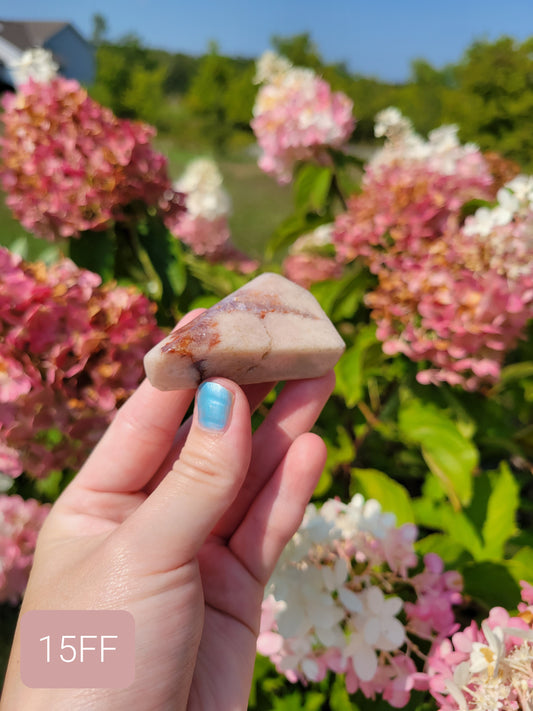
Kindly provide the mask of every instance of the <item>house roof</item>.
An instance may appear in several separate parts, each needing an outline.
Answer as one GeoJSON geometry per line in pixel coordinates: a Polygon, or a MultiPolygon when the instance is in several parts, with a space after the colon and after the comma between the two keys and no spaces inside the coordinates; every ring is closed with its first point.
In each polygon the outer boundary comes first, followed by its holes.
{"type": "Polygon", "coordinates": [[[22,50],[38,46],[42,46],[49,38],[53,36],[70,23],[58,21],[14,21],[2,20],[0,17],[0,36],[4,39],[22,50]]]}

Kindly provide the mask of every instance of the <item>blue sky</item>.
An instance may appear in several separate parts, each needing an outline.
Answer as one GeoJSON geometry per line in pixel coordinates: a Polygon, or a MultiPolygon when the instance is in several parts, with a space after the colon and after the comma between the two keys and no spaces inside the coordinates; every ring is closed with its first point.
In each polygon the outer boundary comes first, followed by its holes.
{"type": "Polygon", "coordinates": [[[402,81],[408,77],[411,60],[422,57],[437,67],[457,61],[473,40],[483,38],[493,40],[505,33],[521,41],[533,35],[533,0],[365,0],[186,0],[47,0],[17,0],[8,8],[0,8],[0,19],[69,20],[87,37],[91,32],[93,15],[98,12],[106,16],[111,40],[130,32],[138,34],[146,45],[193,54],[203,54],[210,40],[216,40],[222,53],[254,57],[269,47],[272,34],[287,36],[306,31],[310,33],[326,61],[345,61],[351,71],[392,81],[402,81]]]}

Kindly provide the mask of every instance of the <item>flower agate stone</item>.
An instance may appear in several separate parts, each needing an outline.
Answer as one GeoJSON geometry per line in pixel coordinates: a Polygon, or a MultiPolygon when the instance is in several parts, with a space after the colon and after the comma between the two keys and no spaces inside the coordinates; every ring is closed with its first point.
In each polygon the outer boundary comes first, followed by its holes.
{"type": "Polygon", "coordinates": [[[148,352],[144,361],[146,373],[152,385],[161,390],[193,388],[205,379],[215,376],[222,376],[241,384],[319,377],[332,368],[339,359],[345,347],[344,342],[316,300],[310,292],[277,274],[264,273],[230,295],[183,327],[175,331],[148,352]]]}

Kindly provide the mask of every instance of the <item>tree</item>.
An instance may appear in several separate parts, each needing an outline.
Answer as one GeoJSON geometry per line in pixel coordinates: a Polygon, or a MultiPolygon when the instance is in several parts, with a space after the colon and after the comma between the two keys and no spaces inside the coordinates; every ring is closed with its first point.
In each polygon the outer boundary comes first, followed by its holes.
{"type": "Polygon", "coordinates": [[[477,41],[469,48],[455,70],[458,88],[454,98],[447,107],[447,118],[460,124],[462,139],[476,142],[483,150],[495,150],[518,162],[525,168],[533,167],[533,37],[520,44],[508,37],[502,37],[495,42],[477,41]]]}
{"type": "Polygon", "coordinates": [[[156,52],[143,46],[138,36],[134,34],[129,34],[120,39],[116,45],[103,41],[97,49],[97,68],[96,81],[90,93],[96,100],[112,109],[116,116],[155,122],[161,105],[166,69],[156,52]]]}
{"type": "Polygon", "coordinates": [[[103,42],[107,33],[107,20],[103,15],[99,13],[95,13],[92,17],[92,22],[93,26],[91,40],[92,44],[97,47],[103,42]]]}
{"type": "Polygon", "coordinates": [[[216,44],[212,43],[209,52],[203,58],[199,68],[191,83],[186,99],[191,112],[202,122],[203,131],[216,151],[224,152],[233,133],[237,129],[250,130],[249,123],[252,116],[252,106],[257,87],[253,86],[254,63],[249,60],[232,59],[219,54],[216,44]]]}
{"type": "Polygon", "coordinates": [[[201,60],[191,56],[180,53],[169,55],[166,76],[165,78],[164,89],[166,93],[177,94],[185,94],[189,89],[195,74],[197,73],[201,60]]]}
{"type": "Polygon", "coordinates": [[[283,37],[276,35],[271,38],[271,43],[277,53],[285,57],[296,66],[308,67],[316,71],[323,67],[323,61],[317,46],[312,40],[308,32],[288,37],[283,37]]]}

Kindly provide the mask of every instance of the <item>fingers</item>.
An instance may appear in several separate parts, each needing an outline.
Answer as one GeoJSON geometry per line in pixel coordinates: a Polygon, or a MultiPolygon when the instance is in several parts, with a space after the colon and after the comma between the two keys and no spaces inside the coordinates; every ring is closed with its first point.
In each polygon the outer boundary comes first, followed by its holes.
{"type": "MultiPolygon", "coordinates": [[[[72,484],[74,488],[81,487],[110,492],[130,492],[142,489],[159,467],[172,443],[178,428],[194,396],[194,390],[163,392],[155,389],[146,379],[120,409],[106,432],[72,484]]],[[[177,327],[181,327],[197,316],[203,310],[195,310],[182,319],[177,327]]]]}
{"type": "Polygon", "coordinates": [[[222,538],[229,538],[243,519],[251,504],[282,460],[294,440],[311,429],[332,392],[336,380],[332,371],[320,378],[288,382],[283,389],[265,420],[253,435],[252,469],[231,509],[221,520],[215,529],[215,533],[222,538]]]}
{"type": "Polygon", "coordinates": [[[327,454],[325,444],[317,435],[306,433],[297,438],[291,446],[275,473],[257,497],[243,521],[232,537],[229,543],[230,549],[261,584],[266,584],[283,549],[300,525],[304,513],[324,466],[327,454]]]}
{"type": "Polygon", "coordinates": [[[115,533],[135,554],[140,570],[155,571],[177,568],[193,558],[218,520],[234,499],[248,470],[251,451],[251,429],[249,405],[244,392],[234,383],[226,379],[218,378],[204,382],[198,390],[190,432],[179,457],[168,474],[151,494],[115,533]]]}
{"type": "MultiPolygon", "coordinates": [[[[191,419],[188,419],[179,430],[167,455],[160,465],[158,470],[154,476],[144,488],[145,493],[150,494],[159,484],[166,475],[178,457],[190,431],[191,419]]],[[[262,383],[245,386],[243,388],[249,403],[250,411],[254,412],[264,399],[275,383],[262,383]]]]}

